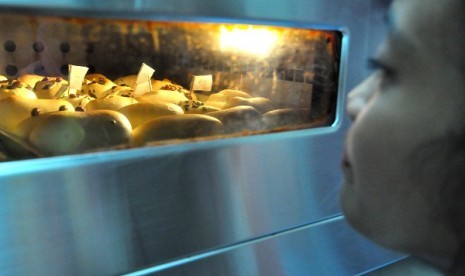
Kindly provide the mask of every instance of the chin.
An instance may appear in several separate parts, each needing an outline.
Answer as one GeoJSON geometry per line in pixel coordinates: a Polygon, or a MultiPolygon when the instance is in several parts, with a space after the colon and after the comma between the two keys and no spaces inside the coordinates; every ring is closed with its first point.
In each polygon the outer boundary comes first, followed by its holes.
{"type": "Polygon", "coordinates": [[[345,219],[352,228],[363,236],[384,247],[394,249],[388,233],[382,230],[388,230],[389,227],[382,227],[383,220],[380,220],[381,217],[368,211],[373,209],[365,205],[354,192],[352,184],[344,183],[341,188],[340,195],[340,206],[345,219]]]}
{"type": "Polygon", "coordinates": [[[388,225],[383,216],[381,216],[368,211],[373,209],[358,201],[358,197],[352,193],[351,186],[346,184],[343,184],[340,195],[340,206],[344,216],[349,225],[357,232],[373,242],[384,248],[406,253],[412,253],[406,246],[408,242],[402,242],[402,234],[399,233],[398,229],[394,229],[388,225]]]}
{"type": "Polygon", "coordinates": [[[359,211],[363,211],[357,206],[360,205],[355,202],[356,197],[353,193],[352,186],[345,182],[344,182],[341,187],[339,200],[341,209],[344,216],[347,222],[356,230],[360,232],[363,229],[362,224],[363,221],[358,217],[363,216],[359,211]]]}

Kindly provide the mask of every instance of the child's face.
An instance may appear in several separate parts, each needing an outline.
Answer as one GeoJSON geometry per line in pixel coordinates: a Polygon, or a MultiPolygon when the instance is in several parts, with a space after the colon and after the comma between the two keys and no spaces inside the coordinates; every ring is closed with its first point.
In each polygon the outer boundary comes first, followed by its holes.
{"type": "Polygon", "coordinates": [[[388,16],[389,34],[375,59],[375,70],[372,75],[349,94],[347,107],[350,116],[354,118],[354,123],[347,135],[345,157],[343,163],[345,178],[341,193],[341,204],[348,221],[358,230],[382,245],[412,253],[424,252],[445,257],[449,257],[455,249],[455,238],[447,234],[443,220],[434,216],[437,208],[431,200],[439,191],[443,184],[438,173],[447,169],[448,164],[438,161],[441,154],[441,147],[428,147],[433,143],[442,142],[450,131],[464,129],[465,101],[465,69],[457,62],[461,60],[465,63],[465,37],[461,20],[465,11],[460,5],[461,0],[395,0],[388,16]],[[417,170],[424,164],[414,161],[419,154],[428,168],[417,170]],[[421,177],[415,175],[421,172],[421,177]]]}

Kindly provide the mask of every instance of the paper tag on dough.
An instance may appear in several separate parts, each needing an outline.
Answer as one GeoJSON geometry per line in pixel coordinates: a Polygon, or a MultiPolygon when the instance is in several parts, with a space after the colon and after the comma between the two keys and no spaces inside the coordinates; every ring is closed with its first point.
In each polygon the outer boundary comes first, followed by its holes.
{"type": "Polygon", "coordinates": [[[202,75],[196,76],[194,75],[192,80],[191,87],[191,91],[211,91],[212,88],[212,84],[213,80],[212,75],[202,75]]]}
{"type": "MultiPolygon", "coordinates": [[[[61,87],[59,89],[56,93],[54,97],[57,99],[62,97],[65,92],[69,89],[69,86],[64,84],[61,84],[61,87]]],[[[72,94],[75,94],[76,92],[76,90],[72,91],[72,94]]]]}
{"type": "Polygon", "coordinates": [[[88,67],[72,65],[70,63],[69,68],[69,86],[70,90],[79,90],[82,88],[82,84],[89,68],[88,67]]]}
{"type": "Polygon", "coordinates": [[[151,80],[153,73],[154,75],[155,70],[146,64],[144,62],[141,67],[137,76],[136,80],[133,85],[134,94],[137,95],[141,94],[145,92],[148,92],[152,90],[151,84],[151,80]]]}

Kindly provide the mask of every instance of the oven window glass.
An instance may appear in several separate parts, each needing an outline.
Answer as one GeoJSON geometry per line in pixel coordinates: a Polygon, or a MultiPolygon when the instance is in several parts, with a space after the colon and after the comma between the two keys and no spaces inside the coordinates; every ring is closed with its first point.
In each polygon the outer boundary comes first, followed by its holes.
{"type": "Polygon", "coordinates": [[[340,70],[342,33],[338,31],[288,27],[272,25],[194,22],[173,22],[69,18],[7,14],[0,19],[0,150],[2,160],[72,154],[94,151],[127,149],[138,147],[239,137],[330,126],[334,123],[340,70]]]}

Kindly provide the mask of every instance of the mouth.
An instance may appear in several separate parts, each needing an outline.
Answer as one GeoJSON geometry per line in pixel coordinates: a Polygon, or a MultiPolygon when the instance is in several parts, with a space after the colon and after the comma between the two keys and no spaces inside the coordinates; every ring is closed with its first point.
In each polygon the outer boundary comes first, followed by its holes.
{"type": "Polygon", "coordinates": [[[351,164],[350,164],[348,156],[346,152],[345,151],[341,159],[341,166],[343,170],[348,169],[351,167],[351,164]]]}
{"type": "Polygon", "coordinates": [[[353,178],[353,176],[352,167],[347,154],[345,151],[344,153],[341,160],[341,168],[344,175],[345,182],[344,180],[344,182],[348,184],[352,182],[353,178]]]}

